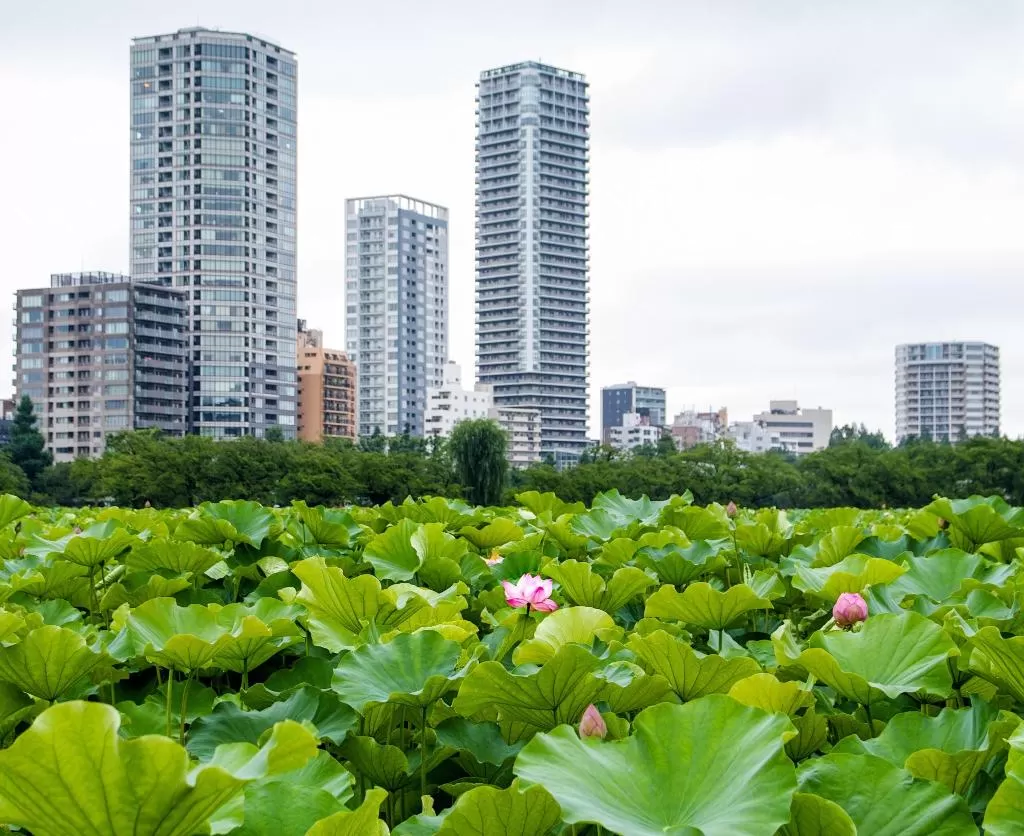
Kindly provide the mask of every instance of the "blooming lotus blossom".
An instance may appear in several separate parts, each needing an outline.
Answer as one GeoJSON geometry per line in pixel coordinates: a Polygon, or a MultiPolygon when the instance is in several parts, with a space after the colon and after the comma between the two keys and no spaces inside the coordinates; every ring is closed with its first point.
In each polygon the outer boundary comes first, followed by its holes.
{"type": "Polygon", "coordinates": [[[842,593],[833,608],[833,616],[837,625],[846,629],[857,623],[864,621],[868,616],[868,606],[866,601],[859,593],[842,593]]]}
{"type": "Polygon", "coordinates": [[[547,612],[555,611],[559,606],[550,598],[554,583],[549,579],[543,579],[527,573],[520,577],[518,581],[514,584],[508,581],[502,582],[507,603],[513,607],[531,607],[536,610],[547,612]]]}
{"type": "Polygon", "coordinates": [[[734,502],[730,501],[726,507],[726,512],[728,517],[733,518],[737,516],[738,512],[738,508],[734,502]]]}
{"type": "Polygon", "coordinates": [[[602,739],[606,737],[608,731],[607,726],[601,714],[592,703],[586,709],[581,719],[579,726],[579,734],[581,738],[585,738],[596,737],[602,739]]]}
{"type": "Polygon", "coordinates": [[[485,563],[489,566],[494,566],[499,564],[503,562],[503,557],[497,550],[493,550],[487,558],[485,558],[485,563]]]}

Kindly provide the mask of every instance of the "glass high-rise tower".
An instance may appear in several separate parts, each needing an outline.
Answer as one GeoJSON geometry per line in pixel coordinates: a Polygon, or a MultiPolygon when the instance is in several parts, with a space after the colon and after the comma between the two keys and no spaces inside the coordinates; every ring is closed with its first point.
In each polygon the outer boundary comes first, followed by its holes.
{"type": "Polygon", "coordinates": [[[296,62],[294,53],[250,34],[195,28],[133,40],[131,54],[131,278],[184,289],[188,298],[190,390],[189,431],[215,437],[264,436],[269,427],[279,427],[286,439],[295,437],[296,403],[296,62]]]}
{"type": "Polygon", "coordinates": [[[589,107],[588,84],[582,74],[531,61],[482,72],[477,88],[476,185],[476,300],[477,374],[480,382],[492,385],[496,406],[538,408],[541,413],[541,453],[559,465],[573,463],[587,445],[588,403],[588,261],[589,107]]]}

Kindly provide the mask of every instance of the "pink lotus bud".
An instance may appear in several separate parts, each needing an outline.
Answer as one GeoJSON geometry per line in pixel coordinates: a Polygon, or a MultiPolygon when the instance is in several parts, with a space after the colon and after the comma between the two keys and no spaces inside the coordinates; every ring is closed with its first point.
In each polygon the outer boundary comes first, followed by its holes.
{"type": "Polygon", "coordinates": [[[738,512],[738,508],[734,502],[730,501],[726,507],[726,513],[729,518],[733,518],[737,516],[738,512]]]}
{"type": "Polygon", "coordinates": [[[596,737],[602,739],[606,737],[608,731],[607,726],[601,714],[592,703],[586,709],[581,719],[579,726],[579,734],[581,738],[587,738],[596,737]]]}
{"type": "Polygon", "coordinates": [[[501,582],[505,592],[506,602],[512,607],[522,607],[527,606],[539,611],[548,612],[556,610],[559,606],[550,598],[554,583],[549,579],[543,579],[527,573],[520,577],[518,581],[514,584],[508,581],[501,582]]]}
{"type": "Polygon", "coordinates": [[[485,559],[485,563],[489,566],[494,566],[499,564],[503,562],[503,556],[496,550],[492,550],[489,556],[485,559]]]}
{"type": "Polygon", "coordinates": [[[857,623],[864,621],[868,616],[868,606],[866,601],[859,593],[842,593],[833,608],[833,616],[837,625],[846,629],[857,623]]]}

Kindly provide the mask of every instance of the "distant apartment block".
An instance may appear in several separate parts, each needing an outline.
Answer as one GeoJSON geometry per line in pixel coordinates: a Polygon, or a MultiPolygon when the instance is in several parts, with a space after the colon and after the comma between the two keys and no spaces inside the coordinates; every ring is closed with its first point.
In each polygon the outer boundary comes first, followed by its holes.
{"type": "Polygon", "coordinates": [[[492,408],[489,413],[489,417],[496,422],[507,434],[507,456],[510,466],[517,469],[528,467],[541,461],[542,457],[542,413],[540,409],[519,407],[508,407],[499,405],[492,408]]]}
{"type": "Polygon", "coordinates": [[[345,288],[347,353],[357,368],[357,433],[364,438],[378,431],[385,435],[423,435],[428,387],[443,387],[448,348],[448,209],[402,195],[391,195],[346,200],[346,251],[345,288]]]}
{"type": "Polygon", "coordinates": [[[654,446],[658,444],[664,432],[663,426],[652,424],[649,415],[632,412],[622,415],[620,425],[611,427],[609,431],[609,445],[613,448],[620,451],[630,451],[648,445],[654,446]]]}
{"type": "Polygon", "coordinates": [[[729,426],[728,434],[740,450],[754,453],[778,451],[801,455],[824,449],[828,446],[833,426],[832,409],[800,409],[797,401],[789,400],[770,401],[769,410],[753,416],[753,420],[748,422],[735,422],[729,426]]]}
{"type": "Polygon", "coordinates": [[[728,428],[728,411],[724,407],[716,411],[698,411],[694,409],[686,410],[677,414],[668,428],[679,450],[687,450],[702,444],[708,444],[713,443],[724,436],[728,428]]]}
{"type": "Polygon", "coordinates": [[[323,347],[323,331],[306,328],[305,320],[299,320],[297,351],[298,404],[297,425],[299,439],[311,442],[320,442],[327,438],[356,439],[356,368],[344,352],[323,347]]]}
{"type": "Polygon", "coordinates": [[[477,380],[492,386],[496,406],[540,409],[542,417],[542,448],[560,467],[574,463],[588,445],[589,165],[589,98],[587,81],[582,74],[531,61],[482,71],[477,87],[476,175],[476,340],[477,380]]]}
{"type": "Polygon", "coordinates": [[[182,436],[187,429],[188,361],[186,298],[182,291],[156,284],[132,282],[127,276],[103,272],[52,275],[50,288],[17,290],[15,336],[15,397],[29,396],[33,401],[46,446],[58,462],[103,454],[107,434],[130,429],[156,428],[169,435],[182,436]]]}
{"type": "Polygon", "coordinates": [[[429,387],[427,391],[427,405],[424,422],[424,436],[449,437],[457,422],[488,417],[493,405],[493,397],[490,385],[478,384],[472,389],[463,388],[461,376],[461,366],[450,360],[444,367],[444,384],[440,387],[429,387]]]}
{"type": "Polygon", "coordinates": [[[996,346],[981,342],[935,342],[898,345],[895,351],[895,435],[897,444],[908,438],[917,437],[950,442],[977,435],[998,436],[1000,424],[1000,379],[999,350],[996,346]]]}
{"type": "Polygon", "coordinates": [[[216,438],[261,437],[274,426],[289,440],[296,435],[296,206],[297,66],[294,52],[252,34],[195,27],[133,39],[130,52],[130,221],[131,225],[130,260],[132,279],[180,288],[188,297],[190,373],[191,385],[189,432],[216,438]]]}
{"type": "Polygon", "coordinates": [[[602,387],[602,443],[611,444],[611,429],[623,426],[623,416],[633,413],[645,416],[649,419],[649,425],[659,427],[666,424],[666,394],[664,388],[640,386],[632,381],[627,383],[602,387]]]}

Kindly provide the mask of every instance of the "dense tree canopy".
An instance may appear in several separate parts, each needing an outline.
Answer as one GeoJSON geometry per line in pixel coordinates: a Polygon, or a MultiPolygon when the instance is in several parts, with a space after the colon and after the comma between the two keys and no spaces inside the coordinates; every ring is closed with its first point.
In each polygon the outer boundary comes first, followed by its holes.
{"type": "MultiPolygon", "coordinates": [[[[1014,505],[1024,505],[1024,442],[980,437],[952,445],[916,439],[895,448],[878,445],[876,439],[853,433],[836,439],[828,449],[797,459],[781,454],[746,454],[729,445],[705,445],[678,454],[661,445],[630,456],[603,449],[589,452],[580,466],[560,472],[547,463],[492,479],[490,490],[503,483],[505,492],[488,494],[494,502],[526,490],[553,491],[566,501],[590,501],[597,493],[614,488],[631,497],[645,494],[657,500],[690,489],[698,503],[733,501],[749,507],[909,507],[927,504],[935,494],[958,496],[998,494],[1014,505]]],[[[37,469],[32,484],[9,456],[0,457],[0,488],[42,503],[76,504],[112,501],[122,505],[185,506],[208,500],[243,497],[267,504],[285,504],[296,498],[312,504],[375,504],[428,495],[473,497],[473,475],[455,466],[456,444],[402,436],[395,438],[376,437],[361,445],[330,439],[325,444],[247,439],[223,443],[200,437],[164,438],[148,430],[112,436],[104,457],[37,469]]]]}

